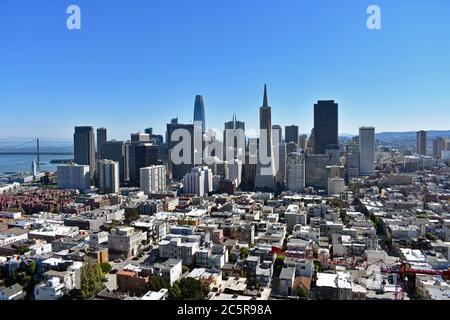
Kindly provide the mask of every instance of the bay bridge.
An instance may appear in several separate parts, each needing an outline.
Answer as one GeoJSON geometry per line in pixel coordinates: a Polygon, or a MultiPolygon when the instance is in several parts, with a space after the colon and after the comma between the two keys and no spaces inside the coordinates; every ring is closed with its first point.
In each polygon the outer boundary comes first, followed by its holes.
{"type": "MultiPolygon", "coordinates": [[[[41,139],[37,138],[32,140],[20,143],[14,144],[6,142],[0,142],[0,155],[33,155],[37,156],[37,164],[40,164],[40,155],[73,155],[73,152],[67,151],[40,151],[40,140],[41,139]],[[29,150],[21,150],[32,144],[36,144],[35,151],[29,150]]],[[[63,150],[64,148],[59,147],[63,150]]]]}

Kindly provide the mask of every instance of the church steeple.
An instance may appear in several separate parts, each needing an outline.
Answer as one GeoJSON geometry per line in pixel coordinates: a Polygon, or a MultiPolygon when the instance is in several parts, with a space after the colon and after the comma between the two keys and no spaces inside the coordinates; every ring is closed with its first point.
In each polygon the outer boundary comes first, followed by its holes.
{"type": "Polygon", "coordinates": [[[267,107],[269,106],[268,103],[267,89],[267,85],[265,83],[264,88],[264,92],[263,107],[267,107]]]}

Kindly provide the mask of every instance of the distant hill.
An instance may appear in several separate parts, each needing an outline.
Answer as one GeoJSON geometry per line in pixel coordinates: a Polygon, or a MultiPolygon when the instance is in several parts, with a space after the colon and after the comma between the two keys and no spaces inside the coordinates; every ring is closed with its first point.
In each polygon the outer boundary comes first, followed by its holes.
{"type": "MultiPolygon", "coordinates": [[[[384,141],[405,140],[416,139],[416,131],[409,131],[407,132],[386,132],[376,133],[376,139],[379,140],[384,141]]],[[[432,131],[427,131],[429,140],[433,139],[437,137],[446,137],[450,138],[450,130],[444,130],[440,131],[436,130],[430,130],[432,131]]]]}

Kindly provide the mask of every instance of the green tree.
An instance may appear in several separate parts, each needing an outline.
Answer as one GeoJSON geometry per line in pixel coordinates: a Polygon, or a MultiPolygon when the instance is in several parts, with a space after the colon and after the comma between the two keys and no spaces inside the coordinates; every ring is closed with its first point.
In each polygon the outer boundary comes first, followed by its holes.
{"type": "Polygon", "coordinates": [[[240,258],[242,259],[246,259],[249,255],[250,253],[248,248],[244,247],[243,246],[240,250],[240,258]]]}
{"type": "Polygon", "coordinates": [[[273,277],[275,278],[279,278],[281,271],[284,266],[284,261],[285,257],[281,255],[278,255],[274,263],[273,270],[273,277]]]}
{"type": "Polygon", "coordinates": [[[299,285],[296,289],[296,295],[301,298],[306,298],[310,295],[309,294],[308,290],[301,285],[299,285]]]}
{"type": "Polygon", "coordinates": [[[230,254],[229,259],[229,263],[232,263],[233,264],[237,262],[237,258],[235,254],[230,254]]]}
{"type": "Polygon", "coordinates": [[[103,278],[103,274],[100,265],[91,259],[87,259],[84,263],[81,269],[81,290],[80,294],[83,299],[88,299],[94,296],[100,292],[104,287],[102,280],[103,278]]]}
{"type": "Polygon", "coordinates": [[[125,223],[128,225],[132,224],[130,223],[137,220],[138,220],[140,216],[139,212],[137,208],[126,208],[125,211],[125,223]]]}
{"type": "Polygon", "coordinates": [[[433,234],[429,232],[427,233],[426,234],[426,238],[431,241],[437,241],[438,239],[438,237],[433,234]]]}
{"type": "Polygon", "coordinates": [[[175,284],[171,287],[170,287],[168,291],[170,301],[171,300],[180,300],[182,299],[181,290],[178,284],[179,283],[173,283],[175,284]]]}
{"type": "Polygon", "coordinates": [[[174,284],[169,290],[169,299],[174,300],[204,300],[205,294],[200,281],[193,278],[187,277],[189,278],[184,278],[174,283],[174,284]]]}
{"type": "Polygon", "coordinates": [[[163,278],[159,276],[150,276],[148,284],[147,289],[151,291],[158,291],[164,288],[169,288],[169,285],[167,281],[163,278]]]}
{"type": "Polygon", "coordinates": [[[103,262],[99,264],[103,274],[107,274],[112,270],[112,266],[107,262],[103,262]]]}

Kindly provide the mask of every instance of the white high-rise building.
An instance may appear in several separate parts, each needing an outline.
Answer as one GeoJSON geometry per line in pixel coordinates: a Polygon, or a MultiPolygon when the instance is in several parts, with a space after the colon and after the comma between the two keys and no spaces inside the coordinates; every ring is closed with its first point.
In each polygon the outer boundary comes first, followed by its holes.
{"type": "Polygon", "coordinates": [[[72,164],[70,165],[62,165],[57,167],[57,174],[58,188],[63,189],[75,189],[83,191],[89,189],[90,185],[90,169],[89,165],[80,165],[72,164]]]}
{"type": "Polygon", "coordinates": [[[304,192],[305,186],[305,156],[304,152],[299,151],[297,152],[292,152],[287,155],[287,171],[286,186],[288,191],[300,193],[304,192]]]}
{"type": "Polygon", "coordinates": [[[36,177],[37,175],[37,166],[36,161],[33,160],[32,163],[31,168],[33,177],[36,177]]]}
{"type": "Polygon", "coordinates": [[[225,178],[232,180],[236,180],[237,183],[236,186],[239,186],[241,182],[242,170],[242,161],[238,160],[239,159],[235,159],[227,162],[227,166],[228,168],[227,173],[227,177],[225,178]]]}
{"type": "Polygon", "coordinates": [[[360,156],[359,154],[360,160],[360,176],[368,176],[374,174],[375,170],[375,127],[361,127],[359,130],[359,146],[360,156]]]}
{"type": "Polygon", "coordinates": [[[272,137],[272,125],[271,108],[268,103],[267,87],[265,85],[264,90],[263,106],[260,109],[260,130],[259,153],[258,161],[256,170],[255,185],[255,190],[266,191],[275,191],[276,185],[276,167],[272,137]]]}
{"type": "Polygon", "coordinates": [[[194,194],[198,196],[204,196],[213,190],[213,177],[212,170],[206,166],[204,167],[196,167],[192,168],[191,172],[186,174],[183,179],[183,193],[188,194],[194,194]]]}
{"type": "Polygon", "coordinates": [[[99,183],[99,187],[103,193],[119,193],[119,183],[120,179],[119,168],[119,162],[114,161],[110,160],[98,160],[99,183]]]}
{"type": "Polygon", "coordinates": [[[140,168],[140,188],[147,196],[153,193],[162,191],[166,189],[166,170],[165,166],[161,165],[155,165],[148,167],[140,168]]]}

